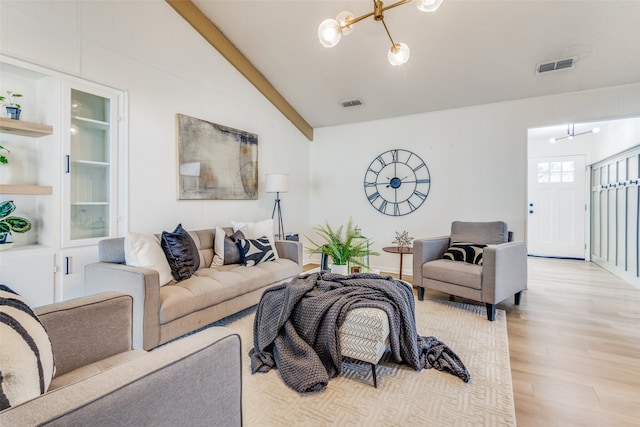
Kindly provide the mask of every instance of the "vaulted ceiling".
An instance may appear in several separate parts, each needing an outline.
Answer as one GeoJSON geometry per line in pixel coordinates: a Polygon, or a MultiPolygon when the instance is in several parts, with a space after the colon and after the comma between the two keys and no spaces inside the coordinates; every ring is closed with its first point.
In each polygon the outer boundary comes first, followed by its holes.
{"type": "Polygon", "coordinates": [[[312,127],[322,127],[532,97],[640,82],[640,1],[569,0],[499,0],[446,0],[436,13],[422,13],[411,3],[386,11],[385,20],[394,40],[408,44],[412,53],[408,63],[394,68],[386,60],[390,43],[382,25],[370,18],[355,24],[353,33],[331,49],[324,48],[318,41],[317,28],[322,20],[334,17],[344,9],[357,16],[373,10],[373,0],[341,1],[192,0],[194,4],[206,15],[312,127]],[[574,68],[540,75],[536,73],[536,64],[576,57],[574,68]],[[345,109],[340,103],[358,98],[365,105],[345,109]]]}

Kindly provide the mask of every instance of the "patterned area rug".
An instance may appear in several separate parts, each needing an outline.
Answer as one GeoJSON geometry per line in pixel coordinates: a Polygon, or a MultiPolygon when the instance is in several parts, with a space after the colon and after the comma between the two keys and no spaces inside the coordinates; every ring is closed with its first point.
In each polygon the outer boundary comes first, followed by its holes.
{"type": "Polygon", "coordinates": [[[470,371],[471,381],[467,385],[456,377],[433,369],[417,372],[406,366],[398,365],[385,356],[377,368],[378,388],[373,387],[370,365],[351,361],[344,361],[342,375],[330,381],[325,391],[306,395],[301,395],[288,388],[279,378],[277,370],[255,375],[250,374],[248,351],[252,346],[252,331],[255,308],[247,310],[226,321],[226,326],[239,332],[242,339],[243,365],[243,420],[245,426],[458,426],[466,425],[499,426],[516,426],[510,367],[505,312],[497,309],[495,322],[487,321],[484,307],[438,300],[416,301],[416,319],[418,334],[426,336],[435,336],[457,353],[470,371]]]}

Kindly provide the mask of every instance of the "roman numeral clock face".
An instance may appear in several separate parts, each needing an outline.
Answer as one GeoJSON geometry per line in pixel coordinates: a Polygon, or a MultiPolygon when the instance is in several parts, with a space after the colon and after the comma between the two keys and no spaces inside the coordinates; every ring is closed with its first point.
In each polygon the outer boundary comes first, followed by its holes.
{"type": "Polygon", "coordinates": [[[394,149],[382,153],[373,160],[367,169],[364,180],[364,189],[369,202],[374,208],[385,215],[396,216],[406,215],[418,209],[425,201],[429,193],[431,182],[430,174],[426,164],[420,157],[411,151],[400,149],[394,149]]]}

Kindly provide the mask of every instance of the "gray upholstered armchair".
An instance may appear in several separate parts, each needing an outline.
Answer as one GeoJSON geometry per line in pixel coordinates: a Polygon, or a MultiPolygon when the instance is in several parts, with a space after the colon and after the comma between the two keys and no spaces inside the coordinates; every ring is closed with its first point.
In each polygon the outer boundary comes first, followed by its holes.
{"type": "Polygon", "coordinates": [[[527,288],[527,251],[525,242],[513,242],[505,222],[464,222],[456,221],[452,223],[450,236],[434,238],[418,239],[414,240],[413,271],[413,284],[418,286],[419,300],[423,300],[425,288],[437,290],[448,294],[486,303],[487,316],[490,321],[494,321],[496,304],[515,294],[515,304],[519,306],[522,291],[527,288]],[[477,246],[488,245],[480,249],[462,245],[457,248],[451,248],[454,243],[472,244],[477,246]],[[482,258],[481,264],[473,263],[474,256],[477,263],[482,258]],[[466,256],[466,263],[460,260],[466,256]],[[443,258],[446,252],[448,258],[443,258]]]}

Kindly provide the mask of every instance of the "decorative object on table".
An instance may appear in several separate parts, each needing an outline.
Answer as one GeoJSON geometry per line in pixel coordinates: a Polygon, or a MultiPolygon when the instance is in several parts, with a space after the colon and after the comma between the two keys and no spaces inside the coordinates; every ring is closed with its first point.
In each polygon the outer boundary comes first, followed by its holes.
{"type": "Polygon", "coordinates": [[[317,226],[312,228],[324,239],[323,243],[319,244],[315,242],[307,236],[305,236],[314,247],[307,248],[307,252],[311,254],[320,254],[331,257],[333,262],[331,269],[332,272],[340,272],[340,274],[348,274],[349,270],[349,263],[365,267],[360,260],[365,256],[378,255],[380,253],[370,250],[371,241],[367,238],[362,239],[358,228],[353,225],[352,219],[350,216],[343,238],[343,225],[334,230],[326,221],[325,226],[317,226]],[[358,235],[355,234],[358,229],[358,235]]]}
{"type": "MultiPolygon", "coordinates": [[[[8,159],[5,155],[1,154],[0,155],[0,164],[8,164],[8,159]]],[[[11,152],[6,148],[0,145],[0,153],[5,152],[8,154],[11,152]]]]}
{"type": "Polygon", "coordinates": [[[272,219],[274,219],[277,212],[278,217],[277,221],[278,227],[278,239],[284,239],[285,237],[281,207],[280,198],[279,193],[284,193],[289,191],[289,175],[285,174],[266,174],[265,179],[265,191],[268,193],[276,193],[276,197],[272,213],[272,219]]]}
{"type": "Polygon", "coordinates": [[[178,138],[178,165],[179,169],[178,196],[179,200],[256,200],[258,196],[258,135],[180,114],[176,114],[176,123],[178,138]]]}
{"type": "Polygon", "coordinates": [[[15,102],[15,98],[19,98],[23,96],[23,95],[10,91],[6,91],[8,97],[0,96],[0,102],[5,106],[7,113],[7,117],[11,119],[18,120],[20,119],[21,109],[21,105],[15,102]]]}
{"type": "Polygon", "coordinates": [[[416,154],[410,151],[402,149],[393,149],[376,156],[366,171],[364,179],[364,190],[370,204],[381,213],[391,216],[401,216],[409,214],[419,208],[427,198],[430,190],[431,182],[430,172],[425,162],[416,154]]]}
{"type": "MultiPolygon", "coordinates": [[[[408,61],[410,54],[409,47],[404,43],[397,43],[393,40],[384,20],[384,12],[390,9],[410,2],[412,0],[401,0],[384,7],[382,0],[373,0],[374,11],[355,18],[352,12],[346,11],[341,12],[335,19],[327,19],[322,22],[318,29],[318,36],[321,44],[326,47],[332,47],[340,42],[342,35],[349,35],[353,30],[353,25],[358,22],[372,16],[375,21],[382,23],[391,43],[387,57],[391,65],[396,66],[404,64],[408,61]]],[[[417,8],[423,12],[435,12],[444,0],[417,0],[417,8]]]]}
{"type": "Polygon", "coordinates": [[[400,248],[404,247],[408,247],[412,246],[412,243],[413,237],[409,237],[407,231],[404,231],[401,233],[396,232],[396,237],[393,242],[395,244],[400,248]]]}
{"type": "Polygon", "coordinates": [[[7,237],[13,233],[11,232],[24,233],[31,229],[31,222],[25,218],[14,216],[9,216],[16,210],[16,206],[13,201],[4,201],[0,203],[0,248],[7,249],[14,244],[11,242],[7,242],[7,237]]]}

